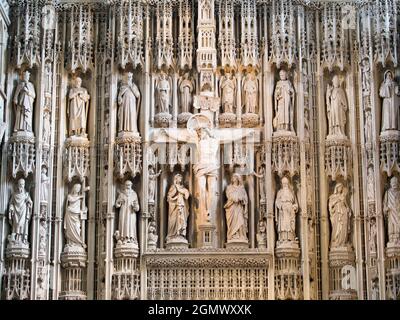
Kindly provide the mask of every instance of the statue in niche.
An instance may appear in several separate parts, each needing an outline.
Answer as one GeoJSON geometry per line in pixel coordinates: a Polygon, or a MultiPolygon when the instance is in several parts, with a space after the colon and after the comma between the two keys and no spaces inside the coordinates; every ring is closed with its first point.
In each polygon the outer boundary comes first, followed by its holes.
{"type": "Polygon", "coordinates": [[[386,192],[384,196],[383,205],[383,210],[384,214],[387,219],[389,244],[396,245],[400,245],[400,189],[398,179],[395,175],[390,181],[390,187],[386,192]]]}
{"type": "Polygon", "coordinates": [[[155,201],[155,193],[157,181],[157,179],[160,175],[161,174],[161,170],[160,169],[158,173],[155,173],[153,165],[149,167],[148,178],[149,182],[148,195],[148,203],[154,203],[155,201]]]}
{"type": "Polygon", "coordinates": [[[47,109],[45,109],[43,115],[43,127],[42,136],[43,144],[45,145],[49,145],[50,143],[51,128],[50,117],[50,111],[47,109]]]}
{"type": "Polygon", "coordinates": [[[226,212],[227,230],[227,242],[238,242],[236,241],[247,242],[248,240],[247,236],[248,228],[248,198],[246,190],[245,190],[241,176],[238,174],[233,174],[230,185],[227,186],[226,191],[227,201],[224,207],[226,212]]]}
{"type": "Polygon", "coordinates": [[[276,131],[289,131],[294,132],[294,100],[295,94],[293,86],[287,76],[287,70],[280,70],[279,74],[280,78],[276,85],[274,94],[275,108],[275,116],[273,120],[273,126],[276,131]]]}
{"type": "Polygon", "coordinates": [[[229,71],[224,74],[226,75],[221,78],[221,83],[220,87],[221,91],[221,101],[224,113],[234,113],[234,110],[236,98],[236,79],[231,72],[230,73],[229,71]]]}
{"type": "Polygon", "coordinates": [[[260,203],[265,203],[266,201],[265,182],[265,178],[264,180],[265,175],[265,171],[264,166],[261,166],[260,169],[259,173],[253,172],[253,174],[257,179],[258,177],[259,189],[260,203]]]}
{"type": "Polygon", "coordinates": [[[158,236],[156,233],[157,229],[155,221],[151,221],[149,224],[148,231],[148,237],[147,248],[150,249],[155,249],[157,245],[158,237],[158,236]]]}
{"type": "Polygon", "coordinates": [[[331,249],[336,248],[342,248],[348,246],[349,237],[351,230],[351,210],[348,204],[346,199],[347,195],[347,190],[342,183],[337,183],[334,188],[334,192],[329,198],[328,203],[330,219],[332,227],[331,238],[331,244],[330,242],[331,249]]]}
{"type": "Polygon", "coordinates": [[[194,84],[193,79],[191,79],[190,75],[187,71],[184,75],[180,82],[179,87],[181,98],[181,107],[182,113],[189,113],[191,112],[192,100],[192,94],[194,90],[194,84]]]}
{"type": "Polygon", "coordinates": [[[245,114],[256,114],[257,110],[258,102],[258,84],[257,79],[254,72],[250,72],[243,80],[243,96],[244,100],[245,114]]]}
{"type": "Polygon", "coordinates": [[[120,192],[117,198],[115,206],[120,209],[119,212],[119,225],[118,230],[116,233],[117,244],[123,244],[130,243],[137,244],[137,213],[139,210],[139,204],[138,197],[136,193],[132,187],[133,183],[129,180],[127,180],[124,185],[124,189],[120,192]]]}
{"type": "Polygon", "coordinates": [[[310,123],[309,114],[309,110],[310,109],[306,108],[304,110],[304,137],[308,142],[310,139],[310,123]]]}
{"type": "Polygon", "coordinates": [[[171,81],[167,74],[165,72],[161,72],[158,80],[156,86],[158,97],[158,102],[159,112],[161,113],[165,113],[169,114],[170,113],[169,109],[171,102],[170,103],[171,97],[170,98],[171,85],[171,81]]]}
{"type": "Polygon", "coordinates": [[[348,108],[346,94],[344,90],[341,86],[341,83],[338,75],[334,75],[332,79],[332,86],[328,84],[326,95],[327,112],[329,128],[329,136],[345,136],[346,112],[348,108]]]}
{"type": "Polygon", "coordinates": [[[282,188],[278,191],[275,202],[275,218],[277,223],[278,237],[278,242],[291,242],[297,240],[296,235],[295,229],[296,223],[296,214],[298,210],[298,205],[296,197],[292,187],[288,178],[284,176],[281,180],[282,188]]]}
{"type": "Polygon", "coordinates": [[[376,253],[377,251],[376,239],[377,237],[377,229],[376,222],[375,218],[372,218],[370,222],[369,242],[369,249],[370,253],[376,253]]]}
{"type": "Polygon", "coordinates": [[[389,70],[387,70],[384,75],[384,80],[381,85],[379,92],[380,97],[383,98],[382,105],[382,127],[381,132],[392,130],[400,130],[399,123],[399,101],[398,96],[400,96],[400,88],[398,84],[394,80],[393,73],[389,70]]]}
{"type": "Polygon", "coordinates": [[[119,107],[118,112],[118,132],[138,133],[137,121],[139,112],[140,102],[140,98],[141,98],[139,90],[137,86],[133,81],[133,73],[129,72],[125,74],[123,83],[121,85],[118,96],[118,103],[119,107]]]}
{"type": "Polygon", "coordinates": [[[367,144],[371,144],[372,142],[372,115],[370,110],[367,110],[365,116],[365,129],[364,127],[365,133],[365,143],[367,144]]]}
{"type": "Polygon", "coordinates": [[[16,106],[16,118],[15,122],[14,131],[15,132],[19,131],[32,132],[33,114],[33,108],[34,102],[36,95],[35,89],[33,83],[29,81],[30,77],[30,72],[25,71],[23,75],[23,79],[18,84],[15,92],[13,101],[16,106]]]}
{"type": "Polygon", "coordinates": [[[369,94],[370,92],[370,65],[368,59],[363,59],[361,64],[362,78],[362,87],[363,95],[365,96],[369,94]]]}
{"type": "Polygon", "coordinates": [[[104,127],[103,136],[103,145],[104,143],[106,145],[110,143],[109,134],[109,116],[109,112],[105,113],[104,127]]]}
{"type": "Polygon", "coordinates": [[[66,241],[66,247],[77,247],[86,248],[85,239],[84,240],[85,235],[82,231],[82,225],[87,218],[87,210],[85,202],[85,197],[84,192],[88,191],[89,187],[82,190],[82,186],[79,182],[73,185],[71,193],[67,195],[66,210],[64,220],[64,226],[66,241]]]}
{"type": "Polygon", "coordinates": [[[47,233],[47,222],[44,220],[40,220],[39,233],[39,255],[46,255],[46,245],[47,245],[46,241],[47,233]]]}
{"type": "Polygon", "coordinates": [[[256,236],[257,240],[258,248],[266,248],[267,240],[267,228],[265,219],[261,219],[258,224],[258,232],[256,236]]]}
{"type": "Polygon", "coordinates": [[[41,175],[40,194],[40,202],[43,203],[48,203],[49,197],[49,193],[50,179],[48,176],[48,171],[47,167],[43,166],[41,170],[41,175]]]}
{"type": "Polygon", "coordinates": [[[313,216],[309,216],[308,221],[308,248],[310,252],[313,252],[314,250],[314,244],[315,246],[314,237],[314,231],[315,223],[313,218],[311,217],[313,216]]]}
{"type": "Polygon", "coordinates": [[[374,171],[372,166],[369,166],[367,172],[367,198],[368,202],[374,202],[375,200],[375,184],[374,171]]]}
{"type": "Polygon", "coordinates": [[[102,201],[105,202],[107,202],[108,196],[108,169],[106,168],[104,168],[103,186],[103,190],[102,188],[103,193],[103,197],[102,201]]]}
{"type": "Polygon", "coordinates": [[[167,196],[167,200],[169,205],[168,210],[168,226],[167,243],[173,242],[178,240],[179,241],[187,242],[186,238],[187,228],[187,219],[189,215],[188,199],[190,195],[189,190],[184,187],[183,182],[183,176],[177,173],[174,177],[173,184],[169,189],[167,196]]]}
{"type": "Polygon", "coordinates": [[[69,118],[69,136],[81,136],[86,134],[87,116],[88,118],[89,104],[90,96],[85,88],[81,87],[82,81],[81,77],[77,77],[74,82],[73,86],[70,90],[68,100],[69,98],[69,109],[67,109],[67,114],[69,118]]]}
{"type": "Polygon", "coordinates": [[[31,218],[33,202],[29,194],[25,189],[25,180],[21,178],[17,183],[17,187],[16,191],[12,195],[10,201],[9,210],[9,214],[8,218],[11,225],[11,234],[9,239],[13,242],[28,244],[29,223],[31,218]]]}

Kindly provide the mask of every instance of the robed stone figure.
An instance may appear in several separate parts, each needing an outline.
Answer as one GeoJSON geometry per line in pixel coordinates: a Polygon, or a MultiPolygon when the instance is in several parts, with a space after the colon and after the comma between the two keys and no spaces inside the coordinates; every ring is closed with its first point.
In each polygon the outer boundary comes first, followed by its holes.
{"type": "Polygon", "coordinates": [[[138,88],[133,81],[133,73],[127,73],[126,78],[121,86],[118,96],[118,103],[119,107],[118,112],[118,132],[127,132],[138,133],[137,121],[140,104],[140,93],[138,88]]]}
{"type": "Polygon", "coordinates": [[[298,206],[297,199],[291,186],[288,178],[283,177],[281,181],[282,186],[280,190],[278,191],[275,202],[275,218],[277,222],[278,238],[278,242],[288,242],[296,240],[295,228],[296,222],[296,213],[298,210],[298,206]]]}
{"type": "Polygon", "coordinates": [[[248,197],[245,189],[243,183],[239,174],[234,174],[231,180],[231,184],[227,186],[226,191],[227,201],[224,207],[226,212],[227,232],[227,242],[240,241],[247,242],[248,222],[248,197]]]}
{"type": "Polygon", "coordinates": [[[181,101],[181,107],[182,113],[186,113],[190,112],[191,107],[192,103],[192,93],[194,89],[194,85],[193,81],[190,77],[189,73],[185,73],[180,83],[179,89],[180,93],[181,101]]]}
{"type": "Polygon", "coordinates": [[[390,187],[386,192],[384,196],[383,205],[383,210],[384,214],[387,219],[388,232],[389,244],[395,244],[400,245],[400,189],[399,185],[398,178],[394,176],[390,181],[390,187]]]}
{"type": "Polygon", "coordinates": [[[397,96],[400,96],[400,89],[398,84],[393,80],[393,73],[389,70],[384,73],[384,80],[380,87],[379,94],[382,99],[383,97],[382,106],[382,126],[381,131],[383,132],[389,130],[399,130],[399,115],[400,101],[397,96]]]}
{"type": "Polygon", "coordinates": [[[82,232],[82,225],[84,218],[87,214],[87,210],[84,201],[84,196],[82,193],[82,188],[81,184],[77,183],[73,185],[71,193],[67,195],[66,210],[64,220],[64,226],[66,241],[68,246],[86,247],[84,240],[84,236],[82,232]]]}
{"type": "Polygon", "coordinates": [[[340,85],[340,80],[338,76],[334,74],[332,81],[332,86],[328,84],[326,96],[327,112],[329,128],[329,136],[345,136],[346,114],[348,107],[347,101],[346,94],[344,90],[340,85]]]}
{"type": "Polygon", "coordinates": [[[188,206],[189,190],[184,187],[183,182],[183,177],[179,174],[175,174],[173,183],[169,189],[167,196],[168,205],[168,226],[167,243],[176,240],[182,240],[186,242],[187,224],[187,220],[189,215],[188,206]]]}
{"type": "Polygon", "coordinates": [[[15,92],[13,101],[16,106],[16,118],[15,122],[14,131],[21,131],[32,132],[33,112],[33,106],[36,95],[34,85],[29,81],[30,77],[30,72],[26,71],[23,76],[23,80],[18,84],[15,92]]]}
{"type": "Polygon", "coordinates": [[[243,79],[243,94],[245,111],[243,112],[246,114],[256,114],[257,110],[258,100],[258,83],[255,75],[253,72],[249,74],[243,79]]]}
{"type": "Polygon", "coordinates": [[[67,109],[68,113],[69,121],[69,132],[70,136],[76,135],[78,136],[86,134],[86,129],[88,113],[90,96],[85,88],[81,87],[82,82],[81,78],[77,77],[74,82],[74,86],[70,90],[68,98],[69,100],[69,108],[67,109]]]}
{"type": "Polygon", "coordinates": [[[223,112],[226,113],[234,113],[235,97],[236,84],[236,80],[232,73],[228,72],[227,72],[223,78],[221,80],[221,84],[220,88],[221,92],[221,100],[223,108],[223,112]]]}
{"type": "Polygon", "coordinates": [[[138,197],[136,193],[132,188],[132,183],[129,179],[125,183],[123,191],[119,193],[118,197],[116,201],[116,208],[120,208],[119,213],[119,224],[117,240],[118,242],[127,243],[137,243],[137,213],[139,210],[139,204],[138,197]]]}
{"type": "Polygon", "coordinates": [[[331,236],[331,240],[330,244],[331,248],[342,248],[348,245],[349,236],[351,229],[351,210],[347,203],[346,196],[347,198],[347,191],[345,187],[342,183],[337,183],[334,189],[334,193],[330,196],[328,202],[329,212],[332,229],[331,236]]]}
{"type": "Polygon", "coordinates": [[[295,92],[292,84],[287,77],[287,73],[284,69],[279,72],[280,79],[276,84],[274,96],[275,106],[275,116],[273,120],[273,125],[276,131],[294,131],[294,96],[295,92]]]}
{"type": "Polygon", "coordinates": [[[19,179],[17,185],[17,189],[12,195],[10,200],[9,213],[9,220],[11,227],[11,240],[14,241],[27,244],[28,242],[29,220],[30,222],[32,211],[32,207],[33,203],[29,194],[25,189],[25,179],[19,179]]]}

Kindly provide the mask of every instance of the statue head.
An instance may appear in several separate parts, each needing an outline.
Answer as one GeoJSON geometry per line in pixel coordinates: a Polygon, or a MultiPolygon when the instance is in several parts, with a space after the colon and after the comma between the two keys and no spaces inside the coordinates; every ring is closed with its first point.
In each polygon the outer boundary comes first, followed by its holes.
{"type": "Polygon", "coordinates": [[[264,233],[266,230],[265,220],[263,219],[261,220],[260,220],[258,224],[259,226],[259,231],[262,233],[264,233]]]}
{"type": "Polygon", "coordinates": [[[284,81],[285,80],[287,80],[287,71],[283,69],[281,69],[279,73],[280,79],[284,81]]]}
{"type": "Polygon", "coordinates": [[[152,221],[151,223],[150,221],[149,227],[149,231],[150,233],[154,233],[154,232],[156,229],[156,225],[154,221],[152,221]]]}
{"type": "Polygon", "coordinates": [[[42,175],[43,174],[47,174],[47,169],[44,165],[41,170],[42,175]]]}
{"type": "Polygon", "coordinates": [[[289,188],[290,183],[288,178],[287,177],[283,177],[281,181],[282,185],[282,188],[289,188]]]}
{"type": "Polygon", "coordinates": [[[176,184],[181,185],[183,180],[183,178],[181,174],[176,174],[174,177],[174,184],[176,184]]]}
{"type": "Polygon", "coordinates": [[[393,79],[393,74],[391,70],[387,70],[384,74],[384,80],[387,81],[392,81],[393,79]]]}
{"type": "Polygon", "coordinates": [[[21,179],[19,179],[17,184],[18,186],[18,191],[21,193],[25,191],[25,181],[22,177],[21,179]]]}
{"type": "Polygon", "coordinates": [[[395,176],[391,178],[390,183],[391,188],[397,189],[399,186],[398,182],[398,178],[395,176]]]}
{"type": "Polygon", "coordinates": [[[133,73],[129,72],[128,71],[125,75],[125,80],[127,84],[132,84],[133,82],[133,73]]]}
{"type": "Polygon", "coordinates": [[[126,180],[124,186],[125,186],[125,190],[131,190],[132,188],[133,183],[132,182],[131,180],[126,180]]]}
{"type": "Polygon", "coordinates": [[[80,193],[81,189],[81,184],[79,183],[77,183],[73,185],[73,193],[77,194],[80,193]]]}
{"type": "Polygon", "coordinates": [[[370,165],[370,167],[368,167],[368,173],[369,175],[373,175],[374,171],[373,173],[373,169],[370,165]]]}
{"type": "Polygon", "coordinates": [[[82,79],[79,77],[78,76],[75,80],[75,84],[76,88],[80,88],[82,83],[82,79]]]}
{"type": "Polygon", "coordinates": [[[335,88],[336,88],[340,87],[340,80],[338,76],[339,75],[334,75],[332,79],[332,83],[335,88]]]}
{"type": "Polygon", "coordinates": [[[231,180],[231,184],[235,185],[239,185],[242,184],[242,180],[240,174],[236,173],[235,172],[232,176],[231,180]]]}
{"type": "Polygon", "coordinates": [[[149,168],[149,172],[152,176],[155,172],[153,166],[150,166],[149,168]]]}
{"type": "Polygon", "coordinates": [[[28,82],[30,78],[30,72],[29,71],[25,71],[23,74],[23,77],[24,81],[28,82]]]}
{"type": "Polygon", "coordinates": [[[337,183],[334,189],[334,193],[336,194],[338,193],[342,193],[343,191],[344,186],[343,185],[342,183],[337,183]]]}

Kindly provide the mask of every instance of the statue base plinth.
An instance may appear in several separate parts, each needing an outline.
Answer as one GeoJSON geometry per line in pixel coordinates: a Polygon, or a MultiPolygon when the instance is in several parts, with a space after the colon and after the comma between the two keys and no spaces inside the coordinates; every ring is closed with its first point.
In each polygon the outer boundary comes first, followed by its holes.
{"type": "Polygon", "coordinates": [[[117,244],[114,250],[114,254],[116,258],[125,258],[130,257],[134,258],[138,257],[139,253],[139,248],[137,242],[133,242],[131,243],[127,243],[117,244]]]}
{"type": "Polygon", "coordinates": [[[168,249],[179,248],[183,249],[181,248],[187,249],[189,246],[187,239],[186,239],[182,237],[178,237],[176,238],[168,239],[166,243],[166,248],[168,249]]]}
{"type": "Polygon", "coordinates": [[[177,118],[178,126],[181,127],[186,127],[187,122],[189,119],[193,114],[189,112],[182,112],[184,113],[180,113],[177,118]]]}
{"type": "Polygon", "coordinates": [[[9,258],[28,259],[30,254],[30,250],[29,243],[18,242],[18,241],[9,240],[9,242],[6,249],[6,257],[9,258]]]}
{"type": "Polygon", "coordinates": [[[223,113],[218,116],[219,127],[224,128],[228,128],[233,127],[235,126],[237,121],[236,116],[234,113],[223,113]]]}
{"type": "Polygon", "coordinates": [[[252,113],[246,113],[241,116],[242,123],[242,127],[248,128],[257,127],[259,124],[259,118],[258,114],[252,113]]]}
{"type": "Polygon", "coordinates": [[[35,138],[33,132],[19,131],[15,131],[11,137],[9,141],[9,152],[12,159],[10,162],[12,165],[12,175],[14,179],[20,172],[26,177],[35,170],[35,138]]]}
{"type": "Polygon", "coordinates": [[[115,141],[116,144],[133,143],[140,143],[141,141],[141,137],[139,133],[137,132],[125,132],[121,131],[123,132],[119,132],[117,137],[115,141]]]}
{"type": "Polygon", "coordinates": [[[346,136],[342,135],[328,135],[325,142],[325,169],[329,177],[330,175],[334,182],[339,177],[343,177],[346,181],[350,176],[352,168],[352,163],[351,142],[346,136]]]}
{"type": "Polygon", "coordinates": [[[89,139],[88,139],[86,134],[78,136],[77,135],[71,136],[66,139],[66,148],[71,147],[85,147],[89,148],[90,146],[90,144],[89,139]]]}
{"type": "Polygon", "coordinates": [[[400,143],[400,131],[396,130],[387,130],[382,132],[380,136],[380,157],[381,167],[383,171],[387,173],[388,176],[392,176],[394,171],[400,172],[400,155],[398,151],[400,143]]]}
{"type": "Polygon", "coordinates": [[[86,251],[85,250],[82,246],[76,245],[66,245],[63,252],[61,254],[61,263],[63,268],[82,268],[86,267],[87,257],[86,251]]]}
{"type": "Polygon", "coordinates": [[[299,172],[300,166],[300,160],[299,156],[300,152],[298,138],[294,132],[286,131],[279,131],[273,133],[272,142],[272,163],[273,169],[281,178],[287,171],[291,177],[299,172]]]}
{"type": "Polygon", "coordinates": [[[400,257],[400,243],[392,243],[390,241],[387,245],[386,249],[385,249],[387,257],[400,257]]]}
{"type": "Polygon", "coordinates": [[[163,112],[156,114],[154,117],[155,126],[161,128],[168,128],[172,119],[172,115],[168,113],[164,112],[163,112]]]}
{"type": "Polygon", "coordinates": [[[225,246],[227,249],[238,248],[249,248],[249,245],[248,240],[228,240],[225,245],[225,246]]]}
{"type": "Polygon", "coordinates": [[[295,240],[296,241],[277,241],[275,252],[278,258],[282,257],[289,258],[289,257],[296,258],[300,256],[300,251],[299,242],[295,240]]]}
{"type": "Polygon", "coordinates": [[[347,246],[345,247],[335,247],[330,249],[329,254],[329,260],[331,264],[331,265],[336,264],[342,262],[343,265],[348,264],[354,264],[355,256],[354,252],[351,246],[347,246]]]}

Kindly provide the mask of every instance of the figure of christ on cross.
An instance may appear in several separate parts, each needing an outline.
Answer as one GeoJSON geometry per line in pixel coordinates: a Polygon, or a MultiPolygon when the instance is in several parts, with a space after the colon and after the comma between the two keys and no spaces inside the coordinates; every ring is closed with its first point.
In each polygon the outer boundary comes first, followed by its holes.
{"type": "Polygon", "coordinates": [[[200,213],[203,223],[210,223],[215,215],[218,203],[218,179],[219,175],[218,171],[220,162],[219,149],[220,144],[228,143],[234,141],[242,139],[247,136],[253,134],[255,130],[226,130],[222,129],[216,130],[212,128],[211,120],[205,115],[200,113],[192,116],[189,120],[187,126],[188,130],[176,129],[165,129],[161,130],[168,138],[169,141],[192,143],[196,145],[196,157],[193,166],[193,170],[195,177],[195,191],[198,202],[198,212],[200,213]]]}

